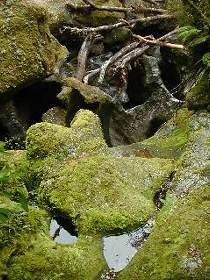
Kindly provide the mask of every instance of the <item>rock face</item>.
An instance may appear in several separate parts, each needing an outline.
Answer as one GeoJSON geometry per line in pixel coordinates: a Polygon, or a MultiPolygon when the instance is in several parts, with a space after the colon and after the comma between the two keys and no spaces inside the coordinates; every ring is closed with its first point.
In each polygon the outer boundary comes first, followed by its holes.
{"type": "MultiPolygon", "coordinates": [[[[118,280],[208,279],[210,255],[208,250],[209,238],[210,135],[209,100],[209,63],[205,64],[205,69],[199,72],[193,87],[184,80],[188,77],[191,60],[184,52],[162,49],[158,46],[149,46],[136,40],[135,33],[144,36],[153,34],[155,39],[176,27],[175,19],[164,15],[162,10],[142,10],[142,1],[94,0],[90,2],[96,5],[121,7],[125,5],[138,9],[134,12],[115,9],[111,12],[106,6],[101,10],[83,0],[0,0],[0,141],[8,138],[7,149],[21,148],[25,150],[5,151],[0,142],[0,279],[8,280],[92,280],[97,279],[108,265],[105,242],[109,237],[134,238],[128,242],[137,254],[127,268],[116,276],[118,280]],[[99,36],[91,38],[88,27],[117,23],[126,25],[116,29],[99,32],[99,36]],[[67,228],[74,233],[75,244],[58,245],[59,232],[67,228]],[[81,62],[85,72],[83,81],[76,78],[81,62]],[[130,18],[135,21],[138,16],[146,23],[127,24],[130,18]],[[58,225],[54,235],[50,237],[52,221],[58,225]],[[150,15],[159,15],[152,22],[150,15]],[[18,145],[19,137],[25,145],[18,145]],[[65,48],[59,42],[65,43],[65,48]]],[[[145,8],[163,8],[167,1],[146,1],[145,8]]],[[[131,256],[124,257],[126,265],[131,256]]],[[[175,36],[170,39],[177,44],[175,36]]],[[[110,275],[116,274],[111,270],[110,275]]]]}
{"type": "Polygon", "coordinates": [[[0,35],[1,49],[1,57],[0,70],[1,74],[0,81],[0,95],[5,94],[5,92],[14,90],[17,87],[26,85],[36,80],[47,76],[54,73],[57,69],[60,63],[62,63],[67,55],[67,51],[65,47],[62,47],[54,37],[50,34],[48,24],[46,18],[46,11],[25,1],[4,1],[0,5],[0,19],[1,31],[0,35]]]}

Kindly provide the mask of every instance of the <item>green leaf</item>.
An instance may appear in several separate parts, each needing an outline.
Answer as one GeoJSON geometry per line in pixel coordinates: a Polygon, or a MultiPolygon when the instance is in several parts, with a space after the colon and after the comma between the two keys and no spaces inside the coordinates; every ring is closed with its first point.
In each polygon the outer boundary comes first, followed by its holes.
{"type": "Polygon", "coordinates": [[[189,43],[190,48],[191,47],[194,47],[199,45],[205,43],[210,37],[209,35],[205,35],[207,36],[204,36],[196,38],[189,43]]]}
{"type": "Polygon", "coordinates": [[[189,42],[198,35],[202,32],[202,31],[192,26],[185,26],[187,27],[180,28],[178,36],[183,42],[189,42]]]}

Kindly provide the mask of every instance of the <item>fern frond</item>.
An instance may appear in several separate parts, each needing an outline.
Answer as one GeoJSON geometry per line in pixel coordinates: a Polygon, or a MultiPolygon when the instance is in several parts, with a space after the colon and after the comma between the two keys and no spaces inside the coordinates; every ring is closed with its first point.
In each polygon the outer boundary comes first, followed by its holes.
{"type": "Polygon", "coordinates": [[[209,35],[203,36],[203,33],[202,36],[194,39],[189,43],[189,47],[195,47],[199,45],[203,44],[209,40],[210,38],[210,36],[209,35]]]}
{"type": "Polygon", "coordinates": [[[186,26],[182,28],[180,28],[178,38],[179,36],[179,39],[183,41],[185,43],[189,42],[190,41],[200,34],[202,31],[192,26],[186,26]]]}

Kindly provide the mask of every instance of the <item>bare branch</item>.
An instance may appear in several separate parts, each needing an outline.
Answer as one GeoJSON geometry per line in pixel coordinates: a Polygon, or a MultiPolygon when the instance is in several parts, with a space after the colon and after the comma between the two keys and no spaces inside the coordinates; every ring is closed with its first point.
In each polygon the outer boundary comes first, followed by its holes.
{"type": "Polygon", "coordinates": [[[137,8],[131,7],[127,8],[123,7],[105,6],[99,6],[95,4],[88,0],[83,0],[83,2],[90,6],[92,10],[100,10],[114,12],[138,12],[143,13],[147,12],[154,13],[166,13],[167,11],[163,9],[151,8],[147,8],[138,6],[137,8]]]}
{"type": "Polygon", "coordinates": [[[94,34],[89,34],[85,39],[82,45],[78,55],[78,60],[77,69],[75,77],[80,80],[82,80],[86,72],[86,67],[88,55],[91,47],[94,41],[98,40],[102,38],[100,35],[97,35],[93,33],[94,34]]]}
{"type": "Polygon", "coordinates": [[[185,48],[184,46],[180,44],[176,44],[165,42],[160,41],[160,39],[156,40],[147,39],[139,35],[133,35],[133,37],[149,45],[153,45],[154,47],[154,45],[162,47],[167,47],[171,48],[184,50],[185,48]]]}
{"type": "Polygon", "coordinates": [[[138,23],[150,22],[160,20],[166,19],[175,18],[175,15],[169,15],[165,14],[167,15],[158,15],[144,18],[140,18],[134,19],[127,21],[124,20],[119,22],[115,24],[109,25],[104,25],[96,27],[89,27],[81,28],[65,26],[60,32],[62,33],[67,30],[71,33],[73,34],[77,33],[75,34],[87,35],[87,34],[95,32],[95,33],[100,32],[107,31],[127,25],[130,26],[133,24],[138,23]]]}
{"type": "Polygon", "coordinates": [[[98,81],[98,82],[100,85],[103,81],[108,67],[117,60],[121,57],[125,55],[127,53],[131,51],[136,48],[139,44],[139,42],[134,42],[132,43],[127,46],[126,46],[119,51],[109,59],[102,65],[100,75],[98,81]]]}
{"type": "Polygon", "coordinates": [[[86,85],[87,84],[89,83],[89,79],[93,77],[99,73],[100,73],[101,69],[102,68],[98,68],[93,70],[92,70],[88,72],[86,76],[84,77],[83,81],[86,85]]]}

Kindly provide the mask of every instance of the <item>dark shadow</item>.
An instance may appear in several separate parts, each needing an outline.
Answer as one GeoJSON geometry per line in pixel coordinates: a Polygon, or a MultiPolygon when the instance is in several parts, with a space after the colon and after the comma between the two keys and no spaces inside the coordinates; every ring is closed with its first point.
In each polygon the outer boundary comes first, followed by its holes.
{"type": "Polygon", "coordinates": [[[145,88],[144,84],[145,76],[145,72],[144,68],[140,65],[139,65],[136,67],[135,68],[132,64],[132,70],[129,71],[128,76],[127,94],[129,98],[129,101],[125,104],[122,106],[126,109],[129,109],[142,104],[149,99],[150,95],[150,94],[145,88]]]}
{"type": "Polygon", "coordinates": [[[150,123],[149,127],[146,133],[146,138],[152,137],[158,130],[162,124],[166,122],[166,119],[155,118],[151,120],[150,123]]]}
{"type": "Polygon", "coordinates": [[[56,97],[61,90],[61,84],[56,82],[45,82],[41,81],[36,83],[21,90],[15,95],[14,100],[14,104],[18,118],[24,126],[26,128],[38,122],[41,122],[42,115],[49,109],[55,106],[59,106],[59,101],[56,97]]]}

